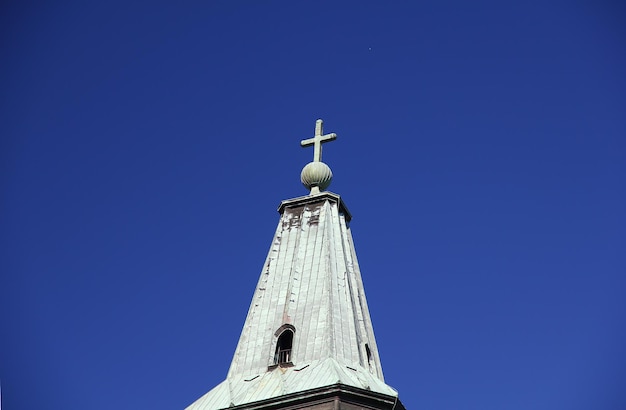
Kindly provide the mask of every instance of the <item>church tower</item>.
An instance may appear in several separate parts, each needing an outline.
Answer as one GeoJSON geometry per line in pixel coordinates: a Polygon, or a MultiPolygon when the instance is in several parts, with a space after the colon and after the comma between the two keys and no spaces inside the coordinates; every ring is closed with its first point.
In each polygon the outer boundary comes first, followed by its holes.
{"type": "Polygon", "coordinates": [[[335,133],[323,135],[322,120],[317,120],[314,138],[301,141],[301,146],[314,146],[314,160],[304,167],[301,174],[302,183],[311,191],[309,195],[283,201],[278,208],[280,219],[266,260],[261,273],[226,380],[191,404],[186,410],[250,409],[347,410],[377,409],[404,410],[396,391],[385,383],[349,224],[352,216],[339,195],[325,191],[332,179],[332,171],[322,160],[322,144],[337,138],[335,133]]]}

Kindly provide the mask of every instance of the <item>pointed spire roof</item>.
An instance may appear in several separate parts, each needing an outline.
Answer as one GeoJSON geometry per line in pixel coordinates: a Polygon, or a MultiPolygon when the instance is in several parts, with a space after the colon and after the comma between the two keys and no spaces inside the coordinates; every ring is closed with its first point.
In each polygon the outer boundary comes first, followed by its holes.
{"type": "MultiPolygon", "coordinates": [[[[314,390],[327,386],[341,385],[364,390],[386,397],[397,398],[397,392],[385,383],[349,224],[351,216],[340,196],[330,192],[319,192],[331,182],[326,173],[313,170],[301,180],[311,191],[310,195],[281,202],[278,210],[281,216],[266,260],[264,264],[226,380],[192,404],[187,410],[223,409],[314,390]]],[[[302,141],[303,146],[316,144],[315,160],[303,168],[303,176],[308,166],[321,164],[321,142],[336,138],[322,135],[322,122],[318,119],[315,138],[302,141]]]]}

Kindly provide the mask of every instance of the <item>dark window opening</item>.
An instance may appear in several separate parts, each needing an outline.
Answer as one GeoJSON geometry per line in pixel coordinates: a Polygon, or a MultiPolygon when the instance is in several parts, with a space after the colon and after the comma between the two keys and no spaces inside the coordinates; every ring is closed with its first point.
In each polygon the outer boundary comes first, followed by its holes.
{"type": "Polygon", "coordinates": [[[365,344],[365,348],[367,356],[368,361],[368,365],[371,361],[372,357],[371,351],[368,345],[369,344],[365,344]]]}
{"type": "Polygon", "coordinates": [[[278,365],[292,362],[292,348],[294,333],[291,329],[287,329],[282,332],[278,338],[274,359],[274,364],[278,364],[278,365]]]}

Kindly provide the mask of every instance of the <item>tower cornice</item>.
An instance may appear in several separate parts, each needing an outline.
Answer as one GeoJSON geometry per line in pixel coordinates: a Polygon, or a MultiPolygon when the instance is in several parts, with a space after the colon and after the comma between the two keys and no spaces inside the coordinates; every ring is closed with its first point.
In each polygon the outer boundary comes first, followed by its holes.
{"type": "Polygon", "coordinates": [[[340,211],[344,214],[346,222],[350,221],[352,217],[349,210],[339,195],[328,191],[326,191],[316,194],[303,196],[281,201],[277,211],[282,215],[287,208],[295,208],[306,205],[320,202],[324,200],[328,200],[337,204],[340,211]]]}
{"type": "Polygon", "coordinates": [[[365,408],[385,410],[406,410],[397,397],[387,395],[365,390],[342,384],[335,384],[281,396],[252,403],[247,403],[243,405],[231,407],[230,410],[292,410],[323,409],[349,408],[353,409],[366,407],[365,408]]]}

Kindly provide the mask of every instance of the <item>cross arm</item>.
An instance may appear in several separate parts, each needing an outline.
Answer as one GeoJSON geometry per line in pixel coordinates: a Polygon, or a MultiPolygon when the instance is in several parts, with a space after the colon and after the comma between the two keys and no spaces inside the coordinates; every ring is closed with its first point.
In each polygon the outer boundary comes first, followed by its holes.
{"type": "Polygon", "coordinates": [[[321,136],[319,136],[303,140],[301,140],[301,146],[304,147],[310,146],[315,144],[318,140],[322,143],[329,141],[335,140],[337,138],[337,134],[335,133],[331,133],[321,136]]]}
{"type": "Polygon", "coordinates": [[[300,143],[302,147],[307,147],[315,144],[316,140],[316,138],[315,137],[307,139],[303,140],[302,139],[300,143]]]}

